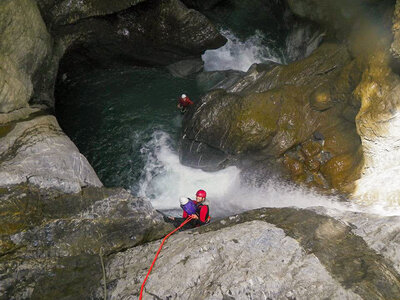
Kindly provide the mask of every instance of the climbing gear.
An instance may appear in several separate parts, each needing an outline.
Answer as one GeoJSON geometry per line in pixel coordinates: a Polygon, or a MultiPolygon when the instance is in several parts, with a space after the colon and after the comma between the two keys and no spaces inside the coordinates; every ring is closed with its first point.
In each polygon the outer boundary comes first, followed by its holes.
{"type": "Polygon", "coordinates": [[[180,205],[184,205],[188,203],[189,202],[189,198],[185,197],[180,197],[180,201],[179,199],[180,203],[180,205]]]}
{"type": "Polygon", "coordinates": [[[203,190],[201,189],[197,191],[196,196],[197,197],[201,197],[206,198],[206,192],[203,190]]]}
{"type": "Polygon", "coordinates": [[[197,214],[196,213],[197,211],[197,207],[194,201],[193,201],[188,198],[185,198],[189,201],[185,204],[180,207],[189,215],[197,214]]]}
{"type": "Polygon", "coordinates": [[[182,94],[181,97],[182,99],[188,97],[184,94],[182,94]]]}
{"type": "Polygon", "coordinates": [[[144,288],[145,284],[150,273],[156,261],[166,239],[178,230],[182,228],[185,224],[189,222],[192,218],[190,215],[186,220],[182,222],[180,226],[176,228],[171,232],[165,236],[156,254],[145,278],[143,282],[141,287],[139,300],[142,300],[142,295],[144,288]]]}

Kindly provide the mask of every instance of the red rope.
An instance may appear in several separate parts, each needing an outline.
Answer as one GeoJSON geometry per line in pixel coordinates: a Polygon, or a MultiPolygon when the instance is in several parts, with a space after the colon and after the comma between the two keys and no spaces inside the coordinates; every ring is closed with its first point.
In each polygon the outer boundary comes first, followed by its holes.
{"type": "Polygon", "coordinates": [[[146,281],[156,261],[166,239],[174,233],[181,228],[193,218],[190,215],[185,221],[181,223],[181,225],[165,236],[158,250],[152,263],[144,280],[141,287],[140,295],[139,300],[143,299],[142,298],[142,295],[146,281]]]}

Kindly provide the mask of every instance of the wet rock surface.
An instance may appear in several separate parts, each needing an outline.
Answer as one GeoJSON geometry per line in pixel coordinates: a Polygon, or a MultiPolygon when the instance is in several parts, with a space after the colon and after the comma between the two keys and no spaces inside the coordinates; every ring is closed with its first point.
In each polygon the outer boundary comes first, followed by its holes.
{"type": "Polygon", "coordinates": [[[110,14],[123,10],[147,0],[124,0],[113,2],[101,0],[64,0],[60,1],[52,0],[36,0],[40,9],[42,15],[47,25],[51,28],[74,23],[82,19],[110,14]]]}
{"type": "MultiPolygon", "coordinates": [[[[324,297],[332,299],[397,299],[400,293],[399,217],[388,217],[316,207],[311,209],[279,208],[263,208],[228,217],[199,228],[175,234],[167,241],[146,284],[145,297],[152,299],[190,299],[198,297],[206,299],[302,298],[317,299],[324,297]]],[[[104,297],[102,268],[104,264],[108,298],[114,299],[137,298],[144,278],[161,241],[153,242],[172,230],[171,225],[163,222],[161,216],[155,212],[148,201],[136,198],[123,189],[87,188],[80,193],[67,195],[56,190],[43,190],[30,185],[19,185],[0,190],[0,257],[0,297],[5,299],[82,298],[100,299],[104,297]]]]}
{"type": "Polygon", "coordinates": [[[69,42],[68,51],[62,62],[61,67],[64,71],[75,70],[83,64],[84,67],[90,67],[94,65],[105,67],[120,63],[131,65],[168,65],[183,60],[190,60],[198,58],[205,50],[217,48],[223,45],[226,41],[206,17],[197,11],[188,8],[178,0],[168,0],[164,1],[146,1],[123,11],[103,17],[85,19],[77,24],[61,27],[57,31],[57,35],[69,42]]]}
{"type": "Polygon", "coordinates": [[[8,0],[0,2],[0,13],[1,17],[0,26],[1,39],[0,46],[0,113],[5,113],[28,106],[28,102],[34,93],[35,86],[35,77],[41,77],[40,73],[43,65],[48,61],[52,51],[52,41],[35,2],[30,0],[8,0]]]}
{"type": "MultiPolygon", "coordinates": [[[[198,297],[208,299],[255,299],[278,299],[297,298],[318,299],[322,298],[339,299],[390,299],[398,297],[400,290],[399,275],[389,261],[370,248],[364,240],[351,231],[355,228],[328,216],[310,211],[287,208],[280,209],[259,209],[224,219],[193,231],[177,234],[168,240],[146,284],[145,297],[152,299],[182,298],[189,299],[198,297]],[[165,280],[171,277],[175,280],[165,280]]],[[[108,280],[108,293],[111,298],[137,298],[142,281],[160,243],[150,243],[110,257],[105,266],[108,280]]],[[[367,215],[358,215],[356,219],[360,220],[367,215]]],[[[98,297],[102,295],[99,282],[98,297]]],[[[374,234],[374,240],[380,239],[374,234]]],[[[365,238],[370,235],[366,232],[365,238]]]]}
{"type": "Polygon", "coordinates": [[[102,277],[101,259],[111,253],[119,251],[159,238],[171,229],[153,209],[148,201],[136,198],[123,189],[88,188],[77,194],[67,195],[54,190],[43,190],[30,185],[20,185],[1,189],[0,202],[2,214],[0,218],[1,229],[0,234],[0,298],[32,299],[76,297],[85,298],[89,297],[97,283],[102,277]]]}
{"type": "Polygon", "coordinates": [[[183,0],[182,2],[189,7],[192,8],[202,11],[203,10],[208,10],[212,8],[221,2],[223,2],[223,0],[183,0]]]}
{"type": "Polygon", "coordinates": [[[360,141],[353,121],[348,121],[343,112],[349,113],[352,107],[357,108],[352,92],[360,80],[360,72],[355,62],[351,59],[346,47],[334,44],[324,44],[306,59],[284,66],[275,64],[255,65],[233,85],[229,86],[226,90],[218,89],[209,93],[202,99],[201,103],[186,115],[184,121],[183,141],[181,148],[181,159],[186,164],[207,169],[217,169],[243,157],[250,157],[257,161],[278,160],[289,172],[294,180],[327,189],[332,188],[345,189],[347,184],[357,177],[357,166],[361,160],[358,152],[360,141]],[[215,152],[219,153],[218,158],[207,161],[209,157],[213,158],[215,152]],[[306,148],[318,144],[316,151],[306,148]]]}
{"type": "Polygon", "coordinates": [[[56,120],[53,116],[46,115],[37,117],[26,121],[18,122],[5,133],[0,140],[0,186],[5,186],[25,182],[29,182],[44,188],[54,187],[66,193],[79,192],[84,186],[95,186],[100,187],[102,185],[96,174],[86,159],[79,151],[69,138],[63,133],[56,120]]]}

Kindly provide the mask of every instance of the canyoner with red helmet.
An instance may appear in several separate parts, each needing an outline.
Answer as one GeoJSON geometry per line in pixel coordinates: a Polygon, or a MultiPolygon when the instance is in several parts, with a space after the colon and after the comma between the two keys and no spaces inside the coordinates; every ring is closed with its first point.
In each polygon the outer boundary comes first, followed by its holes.
{"type": "Polygon", "coordinates": [[[211,218],[209,214],[209,206],[205,203],[207,194],[205,190],[201,189],[196,192],[196,200],[191,200],[190,198],[186,198],[188,202],[187,203],[185,199],[182,199],[186,197],[181,197],[182,201],[185,201],[185,204],[188,205],[192,206],[194,204],[196,208],[196,210],[195,214],[192,214],[193,210],[190,211],[190,213],[183,207],[181,202],[181,206],[183,210],[183,214],[182,216],[184,219],[190,216],[194,217],[191,223],[192,224],[196,227],[209,223],[209,222],[211,218]]]}
{"type": "Polygon", "coordinates": [[[194,103],[186,94],[182,94],[178,101],[177,107],[181,110],[182,113],[186,112],[189,106],[194,104],[194,103]]]}

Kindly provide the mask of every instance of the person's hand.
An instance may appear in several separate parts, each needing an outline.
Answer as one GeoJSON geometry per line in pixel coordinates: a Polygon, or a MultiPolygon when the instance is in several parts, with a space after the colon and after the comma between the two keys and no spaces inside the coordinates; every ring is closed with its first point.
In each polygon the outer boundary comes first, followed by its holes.
{"type": "Polygon", "coordinates": [[[193,214],[191,215],[192,219],[198,219],[198,216],[195,214],[193,214]]]}

